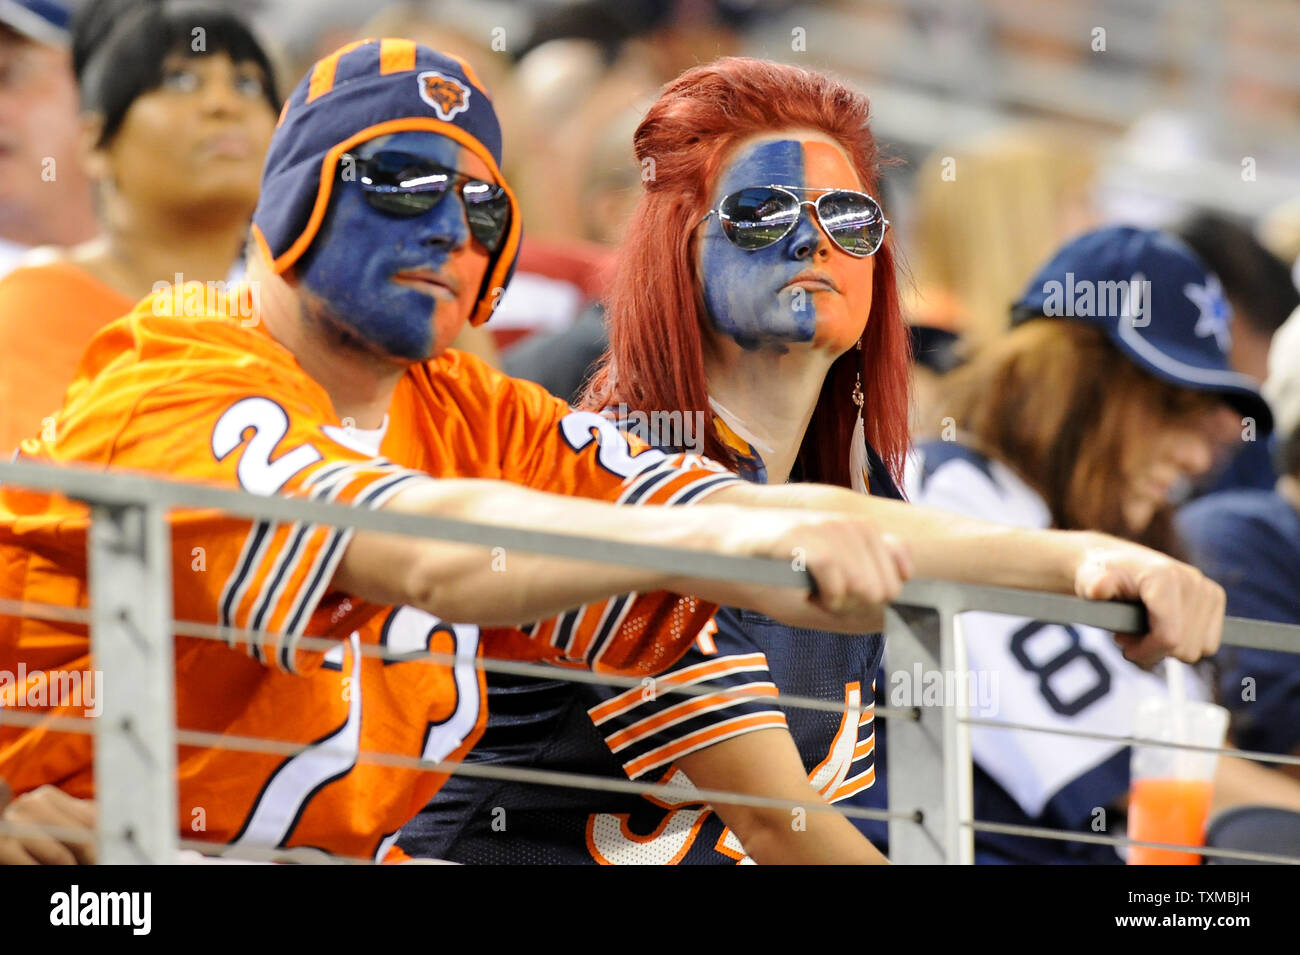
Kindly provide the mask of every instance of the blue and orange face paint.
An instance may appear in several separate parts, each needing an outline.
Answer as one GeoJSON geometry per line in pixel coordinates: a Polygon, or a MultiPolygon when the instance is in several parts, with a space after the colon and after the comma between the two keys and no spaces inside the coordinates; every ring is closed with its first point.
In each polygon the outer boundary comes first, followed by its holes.
{"type": "MultiPolygon", "coordinates": [[[[772,346],[784,351],[792,344],[807,344],[837,356],[853,346],[865,328],[872,298],[873,258],[855,258],[837,247],[821,228],[811,208],[804,205],[799,222],[789,235],[769,247],[750,253],[735,247],[724,237],[715,215],[702,224],[699,243],[699,276],[711,327],[749,351],[772,346]],[[785,287],[796,275],[809,269],[828,273],[840,291],[785,287]]],[[[863,190],[852,164],[837,146],[819,139],[801,137],[796,133],[767,137],[743,146],[724,168],[711,193],[712,209],[726,194],[751,186],[766,185],[863,190]]]]}
{"type": "MultiPolygon", "coordinates": [[[[460,197],[450,194],[426,214],[408,219],[391,216],[367,205],[359,181],[341,176],[319,232],[296,265],[297,277],[310,298],[323,307],[319,317],[381,355],[404,361],[422,361],[434,357],[449,345],[473,310],[489,261],[489,254],[471,237],[460,197]],[[456,300],[435,298],[428,292],[393,281],[394,274],[414,268],[455,275],[460,287],[456,300]]],[[[407,131],[372,139],[353,150],[362,158],[382,148],[406,152],[477,177],[490,178],[480,159],[452,139],[428,131],[407,131]]]]}

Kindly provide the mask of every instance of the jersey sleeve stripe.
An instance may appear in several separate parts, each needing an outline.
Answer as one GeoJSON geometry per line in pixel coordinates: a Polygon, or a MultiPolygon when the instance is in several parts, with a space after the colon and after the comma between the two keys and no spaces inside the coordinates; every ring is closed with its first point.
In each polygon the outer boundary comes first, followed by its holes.
{"type": "MultiPolygon", "coordinates": [[[[290,673],[298,673],[295,663],[298,643],[306,624],[331,582],[354,532],[354,528],[328,527],[328,536],[306,578],[306,583],[288,610],[286,627],[282,633],[279,657],[281,668],[290,673]]],[[[426,474],[405,470],[393,475],[384,477],[368,486],[361,494],[355,506],[379,508],[405,486],[413,482],[433,480],[426,474]]]]}
{"type": "MultiPolygon", "coordinates": [[[[270,629],[268,619],[281,604],[290,582],[298,576],[298,568],[304,555],[306,542],[313,537],[322,538],[316,552],[328,550],[337,529],[325,525],[305,524],[296,522],[289,527],[289,542],[280,548],[258,598],[248,616],[249,628],[258,631],[270,629]]],[[[303,482],[304,488],[311,486],[309,497],[314,500],[333,501],[351,478],[365,470],[355,465],[342,467],[328,466],[320,469],[303,482]]],[[[276,658],[282,665],[285,661],[289,634],[282,630],[276,637],[276,658]]],[[[255,657],[264,662],[264,655],[259,642],[255,641],[249,644],[255,651],[255,657]]],[[[289,607],[300,602],[302,596],[300,592],[289,607]]],[[[296,672],[295,668],[289,667],[290,672],[296,672]]]]}
{"type": "MultiPolygon", "coordinates": [[[[693,685],[700,682],[733,674],[767,669],[766,656],[759,653],[723,657],[686,667],[654,680],[659,693],[666,689],[693,685]]],[[[642,687],[634,687],[588,710],[594,724],[598,726],[644,702],[642,687]]]]}
{"type": "Polygon", "coordinates": [[[873,765],[864,772],[845,780],[828,798],[828,802],[837,802],[850,797],[871,787],[875,781],[875,769],[873,765]]]}
{"type": "MultiPolygon", "coordinates": [[[[779,692],[773,682],[754,682],[730,688],[725,692],[692,698],[646,717],[607,737],[606,741],[612,751],[617,753],[638,742],[690,719],[733,706],[755,702],[747,697],[760,696],[776,698],[779,692]]],[[[779,712],[775,706],[766,711],[779,712]]]]}
{"type": "Polygon", "coordinates": [[[715,725],[669,744],[660,747],[636,759],[623,764],[624,772],[632,779],[701,748],[716,744],[742,734],[766,728],[785,728],[787,724],[784,714],[776,711],[738,717],[715,725]]]}
{"type": "MultiPolygon", "coordinates": [[[[244,593],[249,583],[251,571],[263,558],[262,550],[271,532],[271,524],[265,521],[259,521],[252,526],[236,564],[236,570],[227,581],[220,600],[219,624],[224,627],[232,627],[236,608],[241,604],[244,593]]],[[[230,641],[232,648],[234,643],[230,641]]]]}
{"type": "Polygon", "coordinates": [[[855,761],[864,757],[871,755],[874,751],[875,746],[874,733],[866,739],[858,741],[854,748],[853,759],[855,761]]]}
{"type": "MultiPolygon", "coordinates": [[[[306,542],[313,537],[323,538],[317,554],[324,550],[331,550],[339,529],[324,525],[294,523],[290,530],[291,539],[288,546],[281,548],[272,569],[268,585],[263,586],[261,595],[249,617],[251,630],[267,629],[268,616],[280,605],[289,582],[297,576],[298,567],[304,555],[306,542]]],[[[303,484],[313,486],[309,496],[313,499],[333,502],[353,477],[375,470],[372,465],[362,466],[328,467],[320,470],[303,484]]],[[[415,476],[415,472],[399,471],[395,476],[380,478],[379,489],[395,483],[404,483],[415,476]]],[[[283,660],[285,655],[285,638],[291,634],[282,631],[277,639],[279,659],[283,660]]],[[[290,617],[300,617],[291,608],[296,604],[301,607],[303,594],[291,603],[290,617]]],[[[382,470],[390,470],[392,466],[384,466],[382,470]]]]}
{"type": "Polygon", "coordinates": [[[741,483],[741,479],[731,475],[721,475],[715,478],[699,481],[673,495],[666,503],[670,506],[682,506],[701,499],[705,496],[721,488],[741,483]]]}
{"type": "Polygon", "coordinates": [[[592,646],[603,647],[618,630],[634,605],[637,595],[636,591],[628,594],[620,595],[608,601],[597,627],[589,640],[582,642],[574,648],[574,655],[582,659],[587,659],[592,646]]]}
{"type": "Polygon", "coordinates": [[[564,651],[567,655],[575,634],[575,630],[584,612],[584,608],[580,607],[575,610],[566,611],[557,618],[557,624],[552,639],[552,645],[557,647],[564,651]]]}
{"type": "Polygon", "coordinates": [[[653,492],[656,487],[679,473],[678,469],[669,464],[660,464],[633,478],[629,488],[620,495],[616,503],[626,505],[638,504],[644,496],[653,492]]]}

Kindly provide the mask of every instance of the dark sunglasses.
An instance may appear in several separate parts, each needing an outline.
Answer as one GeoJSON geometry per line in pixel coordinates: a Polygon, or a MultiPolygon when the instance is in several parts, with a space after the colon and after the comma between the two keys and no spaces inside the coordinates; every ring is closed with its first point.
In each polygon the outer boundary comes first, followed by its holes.
{"type": "Polygon", "coordinates": [[[393,151],[380,151],[366,158],[347,153],[342,158],[355,164],[366,202],[373,208],[391,215],[407,218],[423,215],[435,207],[449,191],[458,186],[471,234],[490,252],[497,251],[511,219],[509,197],[500,185],[472,178],[419,156],[393,151]]]}
{"type": "Polygon", "coordinates": [[[746,251],[756,251],[772,245],[789,235],[798,223],[804,205],[812,206],[819,222],[838,247],[854,257],[868,257],[879,250],[889,223],[877,201],[864,193],[848,190],[769,185],[744,188],[724,196],[716,209],[709,210],[700,223],[717,214],[724,235],[734,246],[746,251]],[[814,200],[801,198],[797,193],[822,193],[814,200]]]}

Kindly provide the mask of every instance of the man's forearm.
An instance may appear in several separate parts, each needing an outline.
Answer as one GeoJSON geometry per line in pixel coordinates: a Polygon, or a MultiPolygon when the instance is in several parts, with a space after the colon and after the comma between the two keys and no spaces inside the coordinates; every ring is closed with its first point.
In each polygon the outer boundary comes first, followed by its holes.
{"type": "Polygon", "coordinates": [[[865,519],[794,508],[746,508],[722,505],[705,508],[628,507],[541,492],[493,481],[465,479],[428,482],[396,494],[383,509],[466,520],[484,524],[582,536],[614,542],[657,545],[723,555],[791,560],[798,555],[818,585],[816,595],[803,585],[778,587],[721,580],[702,574],[668,573],[604,561],[549,557],[526,552],[375,533],[358,533],[351,541],[333,581],[336,588],[376,603],[410,605],[458,622],[497,626],[533,621],[621,593],[662,590],[697,597],[706,602],[750,608],[796,626],[860,633],[880,628],[883,607],[898,594],[902,548],[883,539],[865,519]]]}
{"type": "Polygon", "coordinates": [[[897,535],[909,545],[915,576],[995,586],[1073,593],[1076,569],[1097,537],[1089,532],[1030,530],[974,519],[926,507],[866,495],[840,488],[814,484],[760,485],[748,484],[721,489],[700,507],[727,504],[770,507],[808,508],[846,513],[869,518],[884,532],[897,535]]]}
{"type": "MultiPolygon", "coordinates": [[[[645,568],[540,555],[521,551],[362,532],[354,537],[334,582],[341,588],[375,602],[414,605],[447,619],[489,626],[513,625],[539,619],[618,593],[664,589],[676,580],[671,575],[645,568]]],[[[701,519],[666,522],[649,511],[548,494],[492,481],[454,480],[425,485],[395,496],[384,509],[472,521],[486,524],[579,535],[614,541],[697,548],[709,544],[706,523],[701,519]]]]}

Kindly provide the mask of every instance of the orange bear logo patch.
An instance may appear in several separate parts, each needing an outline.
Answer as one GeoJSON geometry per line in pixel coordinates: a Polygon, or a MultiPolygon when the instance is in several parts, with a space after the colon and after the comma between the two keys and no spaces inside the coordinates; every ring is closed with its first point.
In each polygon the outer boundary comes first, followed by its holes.
{"type": "Polygon", "coordinates": [[[421,98],[434,109],[440,119],[450,122],[454,116],[468,108],[470,89],[457,79],[435,71],[426,71],[418,74],[419,91],[421,98]]]}

